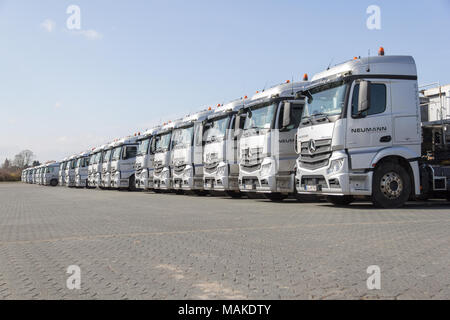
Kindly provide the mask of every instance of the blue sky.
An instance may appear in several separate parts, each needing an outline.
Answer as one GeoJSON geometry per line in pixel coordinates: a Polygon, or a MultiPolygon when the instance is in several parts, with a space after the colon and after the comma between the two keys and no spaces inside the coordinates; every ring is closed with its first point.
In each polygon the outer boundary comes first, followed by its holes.
{"type": "Polygon", "coordinates": [[[387,54],[406,54],[415,56],[421,84],[433,82],[450,83],[450,44],[446,36],[450,26],[450,0],[418,1],[292,1],[136,1],[76,0],[0,1],[0,108],[2,121],[0,127],[0,162],[23,149],[31,149],[40,161],[59,160],[63,157],[180,116],[202,108],[253,93],[257,90],[293,78],[298,81],[305,72],[311,75],[324,69],[331,61],[335,64],[356,56],[366,56],[369,49],[375,54],[379,46],[384,46],[387,54]],[[81,30],[75,32],[66,28],[67,8],[71,3],[81,8],[81,30]],[[370,4],[381,7],[381,30],[368,30],[366,9],[370,4]]]}

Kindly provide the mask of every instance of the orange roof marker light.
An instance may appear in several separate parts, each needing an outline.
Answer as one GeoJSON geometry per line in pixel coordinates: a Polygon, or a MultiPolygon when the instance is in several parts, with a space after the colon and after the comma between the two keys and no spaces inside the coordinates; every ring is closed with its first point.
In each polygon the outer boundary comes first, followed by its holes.
{"type": "Polygon", "coordinates": [[[213,109],[210,107],[208,107],[208,111],[211,111],[213,109]]]}
{"type": "Polygon", "coordinates": [[[385,54],[384,48],[382,47],[380,47],[378,53],[379,56],[384,56],[385,54]]]}
{"type": "Polygon", "coordinates": [[[290,83],[290,80],[286,80],[285,83],[288,84],[290,83]]]}
{"type": "Polygon", "coordinates": [[[246,95],[245,94],[244,99],[247,99],[249,97],[246,95]]]}
{"type": "Polygon", "coordinates": [[[303,81],[308,81],[308,74],[305,73],[303,77],[303,81]]]}

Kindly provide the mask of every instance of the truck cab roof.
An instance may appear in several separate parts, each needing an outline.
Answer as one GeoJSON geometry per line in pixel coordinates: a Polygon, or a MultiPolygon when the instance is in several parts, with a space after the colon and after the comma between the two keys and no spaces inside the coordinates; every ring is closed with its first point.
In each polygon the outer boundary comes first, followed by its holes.
{"type": "Polygon", "coordinates": [[[311,83],[307,81],[301,81],[299,82],[290,82],[277,85],[270,88],[261,92],[254,94],[250,99],[245,101],[245,107],[251,107],[251,106],[265,102],[275,98],[284,98],[293,97],[299,91],[301,91],[311,83]]]}
{"type": "Polygon", "coordinates": [[[244,99],[240,98],[229,102],[219,106],[213,111],[213,113],[208,116],[208,119],[212,119],[216,118],[221,117],[231,112],[236,112],[243,108],[245,103],[244,99]]]}
{"type": "Polygon", "coordinates": [[[336,78],[347,76],[369,75],[374,76],[378,75],[389,76],[396,75],[417,77],[417,71],[415,62],[412,56],[372,56],[374,57],[356,58],[337,65],[314,75],[311,82],[311,86],[317,85],[317,81],[325,79],[336,78]]]}

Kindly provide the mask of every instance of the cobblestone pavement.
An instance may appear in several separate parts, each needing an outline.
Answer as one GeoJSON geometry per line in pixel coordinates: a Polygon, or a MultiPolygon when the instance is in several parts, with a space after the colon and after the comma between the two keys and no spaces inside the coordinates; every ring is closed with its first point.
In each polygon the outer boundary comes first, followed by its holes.
{"type": "Polygon", "coordinates": [[[17,183],[0,183],[0,299],[278,299],[417,299],[450,299],[450,205],[444,202],[410,203],[401,210],[377,210],[367,203],[358,203],[345,208],[334,207],[324,202],[302,204],[292,201],[273,203],[265,200],[186,196],[180,195],[44,187],[17,183]],[[81,289],[69,290],[66,285],[67,269],[71,264],[81,267],[81,289]],[[377,264],[381,270],[381,290],[367,290],[367,268],[377,264]]]}

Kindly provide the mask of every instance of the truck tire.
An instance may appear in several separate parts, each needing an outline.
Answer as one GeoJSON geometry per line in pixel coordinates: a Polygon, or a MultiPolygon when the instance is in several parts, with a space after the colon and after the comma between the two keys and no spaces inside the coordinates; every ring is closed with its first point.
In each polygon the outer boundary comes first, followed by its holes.
{"type": "Polygon", "coordinates": [[[226,191],[226,195],[234,199],[239,199],[243,197],[242,193],[235,191],[226,191]]]}
{"type": "Polygon", "coordinates": [[[351,196],[327,196],[326,198],[328,202],[338,206],[346,206],[350,204],[354,201],[354,198],[351,196]]]}
{"type": "Polygon", "coordinates": [[[373,176],[372,195],[372,202],[376,207],[385,208],[397,208],[402,206],[408,200],[411,193],[411,180],[406,170],[401,165],[390,162],[382,163],[379,168],[376,169],[373,176]]]}
{"type": "Polygon", "coordinates": [[[129,184],[128,191],[136,191],[135,177],[133,174],[129,179],[129,184]]]}
{"type": "Polygon", "coordinates": [[[53,179],[50,181],[50,185],[54,187],[58,185],[58,180],[54,179],[53,179]]]}
{"type": "Polygon", "coordinates": [[[287,198],[288,196],[289,195],[278,193],[265,193],[264,196],[265,198],[270,200],[274,202],[280,202],[287,198]]]}

